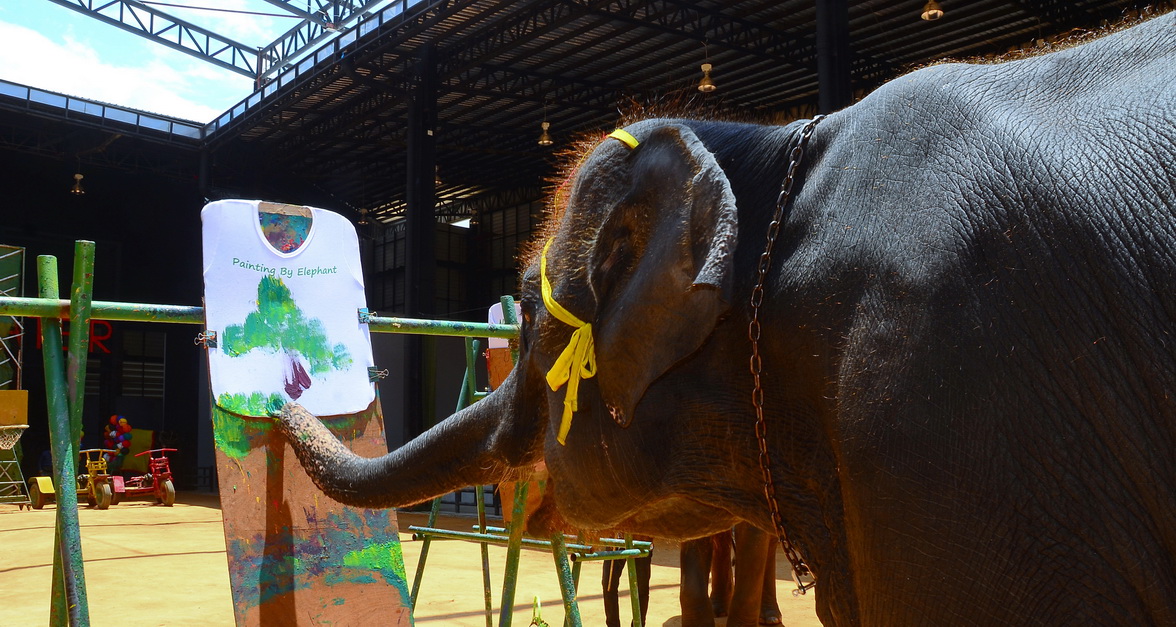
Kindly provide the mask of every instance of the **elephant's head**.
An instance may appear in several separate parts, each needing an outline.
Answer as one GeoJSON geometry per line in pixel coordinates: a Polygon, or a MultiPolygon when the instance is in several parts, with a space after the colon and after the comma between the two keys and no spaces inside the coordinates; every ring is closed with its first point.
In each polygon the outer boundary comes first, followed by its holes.
{"type": "Polygon", "coordinates": [[[561,515],[576,525],[601,528],[621,525],[667,536],[694,537],[729,526],[734,519],[723,501],[756,502],[763,494],[725,477],[739,472],[756,478],[754,444],[745,428],[726,425],[735,400],[706,390],[701,379],[745,372],[746,354],[709,342],[731,306],[737,226],[735,194],[722,168],[694,131],[684,123],[649,121],[629,126],[627,136],[607,138],[593,149],[573,176],[568,203],[523,276],[520,361],[506,382],[487,398],[458,413],[386,457],[373,460],[355,458],[296,405],[285,409],[281,423],[304,465],[327,494],[344,502],[369,506],[403,506],[468,485],[501,481],[545,458],[561,515]],[[715,450],[738,437],[740,455],[715,450]]]}

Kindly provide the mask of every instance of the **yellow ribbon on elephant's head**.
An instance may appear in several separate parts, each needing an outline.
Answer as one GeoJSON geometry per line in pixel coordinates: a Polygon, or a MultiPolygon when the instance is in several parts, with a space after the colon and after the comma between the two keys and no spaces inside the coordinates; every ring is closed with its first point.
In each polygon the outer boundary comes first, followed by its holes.
{"type": "Polygon", "coordinates": [[[636,149],[640,142],[632,135],[623,129],[617,129],[608,135],[608,137],[617,139],[624,143],[631,149],[636,149]]]}
{"type": "Polygon", "coordinates": [[[552,288],[547,276],[547,252],[552,242],[549,238],[543,249],[541,260],[541,289],[544,305],[555,318],[575,328],[567,345],[546,375],[546,381],[552,390],[556,391],[566,383],[567,387],[557,440],[563,446],[572,421],[573,414],[578,408],[578,389],[581,378],[592,378],[596,372],[595,353],[591,325],[580,320],[555,301],[552,294],[552,288]]]}

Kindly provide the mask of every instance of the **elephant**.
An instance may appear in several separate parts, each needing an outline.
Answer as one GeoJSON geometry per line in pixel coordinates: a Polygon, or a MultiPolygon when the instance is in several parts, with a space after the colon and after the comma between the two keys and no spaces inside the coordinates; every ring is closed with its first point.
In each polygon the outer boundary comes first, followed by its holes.
{"type": "Polygon", "coordinates": [[[741,522],[731,530],[700,539],[682,542],[680,553],[680,599],[683,627],[713,627],[717,617],[728,617],[726,627],[736,627],[781,624],[781,615],[776,596],[775,561],[777,542],[774,536],[746,522],[741,522]],[[732,548],[734,548],[734,578],[732,582],[732,548]]]}
{"type": "Polygon", "coordinates": [[[686,119],[643,119],[598,142],[574,168],[522,275],[519,364],[496,391],[382,458],[356,458],[299,405],[287,405],[275,420],[315,483],[332,499],[367,508],[409,505],[467,485],[502,482],[543,459],[557,515],[581,528],[619,529],[681,541],[711,535],[742,521],[776,534],[805,559],[815,579],[815,612],[826,625],[1176,624],[1176,169],[1176,17],[1169,13],[1062,50],[995,63],[942,63],[895,78],[839,112],[781,125],[686,119]]]}

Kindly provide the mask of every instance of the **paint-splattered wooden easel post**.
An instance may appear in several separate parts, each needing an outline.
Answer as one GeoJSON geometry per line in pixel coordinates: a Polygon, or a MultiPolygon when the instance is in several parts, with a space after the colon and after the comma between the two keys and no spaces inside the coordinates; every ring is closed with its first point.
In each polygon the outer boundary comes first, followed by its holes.
{"type": "MultiPolygon", "coordinates": [[[[375,616],[381,625],[409,625],[409,599],[395,511],[346,507],[324,496],[304,472],[288,443],[266,419],[249,419],[214,409],[214,430],[217,440],[217,466],[236,625],[364,624],[375,616]]],[[[370,457],[387,452],[378,399],[369,410],[355,415],[322,418],[323,423],[357,454],[370,457]]]]}

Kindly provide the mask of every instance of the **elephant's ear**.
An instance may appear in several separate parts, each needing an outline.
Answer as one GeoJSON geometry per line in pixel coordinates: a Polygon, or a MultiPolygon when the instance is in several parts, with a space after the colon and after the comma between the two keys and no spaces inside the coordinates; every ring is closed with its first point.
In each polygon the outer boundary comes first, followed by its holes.
{"type": "Polygon", "coordinates": [[[635,407],[653,381],[700,347],[729,308],[733,282],[732,271],[737,231],[736,200],[725,174],[713,156],[689,128],[672,124],[652,131],[614,173],[620,189],[614,190],[611,210],[598,233],[588,267],[590,283],[597,299],[596,336],[597,382],[603,398],[619,422],[631,420],[635,407]]]}

